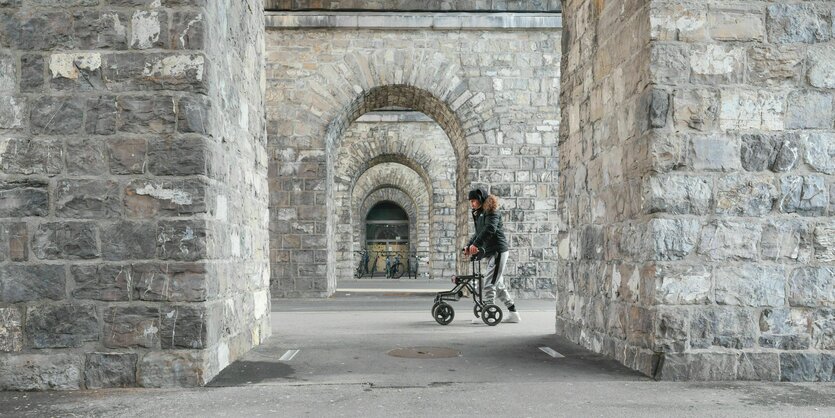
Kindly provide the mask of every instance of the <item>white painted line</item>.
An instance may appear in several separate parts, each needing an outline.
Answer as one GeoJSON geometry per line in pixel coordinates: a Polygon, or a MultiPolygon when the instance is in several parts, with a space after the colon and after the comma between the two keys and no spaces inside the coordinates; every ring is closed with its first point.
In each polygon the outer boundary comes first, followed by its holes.
{"type": "Polygon", "coordinates": [[[564,356],[556,351],[549,347],[545,346],[546,347],[539,347],[540,350],[544,352],[550,356],[554,358],[564,358],[564,356]]]}
{"type": "Polygon", "coordinates": [[[288,350],[280,357],[279,361],[289,361],[291,360],[298,354],[300,350],[288,350]]]}

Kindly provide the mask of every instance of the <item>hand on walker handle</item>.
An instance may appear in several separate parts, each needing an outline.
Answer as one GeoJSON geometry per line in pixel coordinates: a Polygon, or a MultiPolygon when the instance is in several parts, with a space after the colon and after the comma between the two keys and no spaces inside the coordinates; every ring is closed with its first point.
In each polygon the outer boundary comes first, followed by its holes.
{"type": "Polygon", "coordinates": [[[476,246],[472,245],[469,246],[469,247],[465,249],[466,256],[467,255],[471,255],[469,256],[475,255],[477,254],[479,250],[478,249],[476,246]]]}

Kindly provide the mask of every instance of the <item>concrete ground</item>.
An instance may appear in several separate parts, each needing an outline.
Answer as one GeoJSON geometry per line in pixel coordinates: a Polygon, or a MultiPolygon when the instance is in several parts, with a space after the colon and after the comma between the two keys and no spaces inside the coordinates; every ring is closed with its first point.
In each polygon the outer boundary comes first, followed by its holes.
{"type": "Polygon", "coordinates": [[[835,384],[748,383],[677,383],[655,382],[553,335],[554,307],[551,301],[519,301],[523,322],[492,327],[470,323],[472,302],[455,302],[456,317],[448,327],[436,324],[430,315],[431,297],[402,295],[412,292],[365,292],[353,289],[349,295],[325,300],[273,301],[273,337],[222,372],[208,387],[191,389],[134,389],[36,393],[0,392],[0,416],[280,416],[284,417],[307,416],[475,416],[663,416],[835,416],[835,384]],[[408,357],[394,357],[398,352],[408,357]]]}

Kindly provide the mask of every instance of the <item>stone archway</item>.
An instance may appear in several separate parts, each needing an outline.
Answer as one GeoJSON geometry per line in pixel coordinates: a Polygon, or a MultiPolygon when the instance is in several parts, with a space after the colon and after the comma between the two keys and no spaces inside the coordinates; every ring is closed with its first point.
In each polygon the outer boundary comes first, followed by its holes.
{"type": "MultiPolygon", "coordinates": [[[[365,229],[362,221],[367,218],[369,213],[374,206],[382,202],[392,202],[404,209],[409,219],[409,235],[410,251],[417,251],[421,247],[425,253],[428,243],[428,237],[426,234],[426,230],[422,228],[421,234],[418,233],[418,218],[417,207],[413,199],[403,191],[393,187],[384,186],[372,192],[365,198],[356,213],[354,223],[354,239],[353,248],[363,248],[367,238],[365,229]]],[[[358,255],[353,260],[356,264],[358,255]]]]}

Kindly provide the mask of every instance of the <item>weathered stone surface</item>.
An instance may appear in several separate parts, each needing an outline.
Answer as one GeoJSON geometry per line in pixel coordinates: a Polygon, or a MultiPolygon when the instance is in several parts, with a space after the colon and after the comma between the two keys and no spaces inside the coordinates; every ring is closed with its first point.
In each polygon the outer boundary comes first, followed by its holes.
{"type": "Polygon", "coordinates": [[[786,110],[785,93],[762,90],[758,91],[733,89],[721,91],[721,100],[719,120],[721,129],[725,131],[757,129],[768,131],[780,130],[784,129],[784,115],[786,110]]]}
{"type": "Polygon", "coordinates": [[[18,181],[12,180],[0,183],[0,217],[12,217],[19,218],[33,216],[47,216],[49,211],[49,202],[48,183],[40,180],[33,179],[31,180],[22,180],[18,181]]]}
{"type": "Polygon", "coordinates": [[[760,266],[747,264],[739,266],[721,266],[716,268],[714,272],[716,303],[722,305],[732,305],[756,307],[780,307],[786,305],[786,272],[782,267],[760,266]]]}
{"type": "Polygon", "coordinates": [[[108,141],[107,146],[109,158],[110,172],[113,174],[141,174],[145,172],[147,163],[146,160],[147,148],[147,144],[146,140],[139,138],[131,139],[115,139],[108,141]]]}
{"type": "Polygon", "coordinates": [[[657,376],[658,380],[671,381],[682,381],[686,380],[705,381],[723,381],[736,379],[736,373],[738,365],[737,353],[701,353],[695,354],[680,353],[672,354],[668,353],[664,355],[663,363],[657,376]]]}
{"type": "Polygon", "coordinates": [[[693,89],[695,90],[679,90],[674,93],[673,102],[673,118],[676,128],[681,129],[689,128],[699,131],[710,131],[718,126],[719,98],[719,92],[711,90],[693,89]]]}
{"type": "Polygon", "coordinates": [[[691,72],[691,81],[694,83],[717,83],[724,84],[737,83],[741,81],[744,75],[743,66],[745,54],[744,50],[740,48],[736,48],[724,45],[709,44],[695,47],[691,50],[690,60],[691,72]]]}
{"type": "Polygon", "coordinates": [[[827,133],[810,133],[806,139],[804,161],[817,171],[830,175],[835,174],[835,134],[827,133]]]}
{"type": "Polygon", "coordinates": [[[796,334],[792,335],[771,335],[765,334],[760,336],[758,343],[761,347],[766,348],[782,350],[804,350],[810,347],[811,340],[809,335],[800,335],[796,334]]]}
{"type": "Polygon", "coordinates": [[[718,306],[716,307],[707,307],[691,312],[690,333],[690,347],[700,349],[707,349],[713,346],[738,349],[755,347],[757,331],[755,321],[749,310],[743,308],[718,306]]]}
{"type": "Polygon", "coordinates": [[[651,63],[654,69],[652,76],[655,82],[661,84],[680,84],[690,81],[690,71],[691,66],[688,49],[684,46],[675,44],[658,43],[660,44],[653,44],[651,52],[651,63]]]}
{"type": "Polygon", "coordinates": [[[663,212],[674,214],[710,214],[713,201],[712,196],[712,185],[706,178],[694,176],[667,175],[667,176],[655,176],[650,179],[648,190],[647,209],[650,213],[663,212]]]}
{"type": "Polygon", "coordinates": [[[156,222],[143,222],[121,221],[111,224],[102,225],[100,234],[101,242],[101,256],[106,260],[141,260],[154,258],[156,247],[156,222]]]}
{"type": "Polygon", "coordinates": [[[0,128],[5,129],[16,129],[23,128],[25,122],[26,102],[25,98],[9,95],[0,96],[0,128]]]}
{"type": "Polygon", "coordinates": [[[835,310],[829,309],[820,309],[817,312],[812,325],[812,332],[813,346],[818,349],[823,350],[831,350],[835,349],[835,310]]]}
{"type": "Polygon", "coordinates": [[[212,130],[212,121],[210,116],[211,104],[204,96],[186,96],[179,100],[178,105],[177,124],[178,132],[185,133],[211,134],[212,130]]]}
{"type": "Polygon", "coordinates": [[[20,88],[22,92],[37,92],[42,91],[44,85],[45,75],[45,67],[44,58],[42,55],[30,54],[25,54],[21,56],[21,69],[20,88]]]}
{"type": "Polygon", "coordinates": [[[153,96],[149,97],[137,96],[123,96],[118,98],[118,105],[121,111],[120,115],[121,119],[120,131],[125,132],[139,134],[168,134],[174,132],[176,118],[174,109],[175,105],[172,97],[164,96],[153,96]]]}
{"type": "Polygon", "coordinates": [[[649,228],[653,251],[652,257],[656,260],[675,260],[684,258],[689,254],[694,251],[698,242],[700,228],[700,224],[697,220],[681,219],[654,219],[650,221],[649,228]]]}
{"type": "Polygon", "coordinates": [[[55,175],[60,173],[63,169],[63,146],[59,140],[47,140],[0,138],[0,169],[6,174],[22,174],[29,175],[34,174],[55,175]]]}
{"type": "Polygon", "coordinates": [[[698,253],[705,255],[712,260],[719,260],[736,259],[751,260],[757,258],[758,248],[762,233],[762,226],[755,224],[732,221],[713,221],[702,229],[701,237],[698,248],[698,253]]]}
{"type": "Polygon", "coordinates": [[[218,290],[209,284],[213,283],[207,273],[204,265],[195,263],[167,263],[165,264],[140,264],[134,265],[134,270],[137,289],[142,300],[155,301],[186,302],[194,302],[205,301],[210,295],[218,290]]]}
{"type": "Polygon", "coordinates": [[[770,213],[774,204],[778,197],[778,190],[771,177],[756,177],[733,174],[734,175],[723,176],[716,180],[716,206],[715,213],[724,215],[743,216],[764,216],[770,213]]]}
{"type": "Polygon", "coordinates": [[[22,316],[20,310],[14,307],[4,307],[0,309],[0,352],[17,352],[22,350],[24,342],[23,337],[22,316]]]}
{"type": "Polygon", "coordinates": [[[202,49],[204,46],[205,33],[204,22],[202,14],[198,12],[186,11],[178,11],[173,13],[170,31],[170,47],[178,49],[202,49]]]}
{"type": "Polygon", "coordinates": [[[159,308],[149,306],[131,306],[129,307],[111,307],[104,311],[104,320],[103,343],[105,347],[112,348],[142,347],[149,348],[159,348],[159,335],[160,331],[159,308]]]}
{"type": "Polygon", "coordinates": [[[791,272],[788,282],[788,301],[790,306],[809,307],[835,307],[835,268],[829,267],[800,267],[791,272]]]}
{"type": "Polygon", "coordinates": [[[826,184],[823,178],[818,176],[793,176],[782,177],[780,186],[781,197],[778,203],[781,211],[785,213],[796,213],[807,216],[820,215],[825,212],[828,204],[828,193],[826,189],[826,184]]]}
{"type": "Polygon", "coordinates": [[[205,93],[208,86],[204,55],[196,53],[190,54],[128,53],[130,54],[108,54],[103,56],[104,65],[104,78],[109,90],[114,91],[178,90],[205,93]]]}
{"type": "Polygon", "coordinates": [[[17,84],[16,67],[15,59],[12,55],[5,53],[0,53],[0,92],[9,93],[14,92],[17,84]]]}
{"type": "Polygon", "coordinates": [[[86,357],[85,378],[85,382],[87,389],[96,389],[120,387],[132,387],[136,385],[136,370],[138,355],[134,353],[88,353],[86,357]]]}
{"type": "Polygon", "coordinates": [[[7,264],[0,267],[0,302],[13,303],[35,301],[45,299],[60,300],[66,297],[65,292],[66,280],[63,266],[57,265],[29,265],[7,264]]]}
{"type": "Polygon", "coordinates": [[[787,259],[802,262],[808,262],[812,257],[812,227],[805,223],[795,220],[773,220],[764,225],[761,244],[762,257],[766,259],[775,260],[787,259]]]}
{"type": "Polygon", "coordinates": [[[174,352],[150,352],[143,356],[138,363],[137,380],[141,387],[170,387],[197,386],[205,384],[206,368],[200,353],[192,351],[176,351],[174,352]]]}
{"type": "Polygon", "coordinates": [[[670,96],[666,91],[660,90],[653,90],[650,103],[650,126],[653,128],[662,128],[666,126],[667,116],[670,106],[670,96]]]}
{"type": "Polygon", "coordinates": [[[102,76],[102,62],[100,53],[55,53],[50,56],[48,62],[48,78],[50,81],[50,86],[55,90],[78,90],[82,91],[99,90],[106,88],[102,76]]]}
{"type": "Polygon", "coordinates": [[[150,142],[148,151],[149,171],[157,175],[193,175],[206,173],[209,157],[207,148],[203,139],[197,138],[183,138],[175,141],[169,140],[154,140],[150,142]]]}
{"type": "Polygon", "coordinates": [[[34,348],[53,348],[78,347],[87,341],[96,341],[100,339],[100,331],[95,306],[75,304],[57,304],[53,305],[31,306],[27,308],[25,331],[34,348]]]}
{"type": "Polygon", "coordinates": [[[777,381],[780,379],[779,362],[779,354],[775,353],[759,353],[743,352],[740,356],[737,371],[737,380],[762,381],[777,381]]]}
{"type": "Polygon", "coordinates": [[[787,99],[785,128],[790,129],[829,129],[833,128],[833,94],[814,91],[794,91],[789,94],[787,99]]]}
{"type": "Polygon", "coordinates": [[[674,352],[684,352],[687,348],[689,315],[687,309],[675,307],[660,307],[657,312],[654,348],[653,351],[674,352]]]}
{"type": "Polygon", "coordinates": [[[214,342],[216,324],[213,324],[208,312],[204,306],[176,305],[161,308],[161,345],[164,349],[168,348],[172,349],[177,348],[200,349],[206,348],[214,342]]]}
{"type": "Polygon", "coordinates": [[[165,11],[149,10],[136,10],[131,17],[131,37],[130,44],[132,49],[167,48],[169,43],[168,32],[168,15],[165,11]]]}
{"type": "Polygon", "coordinates": [[[822,45],[816,45],[808,49],[808,67],[807,77],[809,84],[815,87],[829,89],[835,88],[835,47],[827,43],[822,45]]]}
{"type": "Polygon", "coordinates": [[[828,223],[818,224],[815,229],[814,234],[815,259],[823,264],[832,264],[835,260],[835,222],[830,222],[828,223]]]}
{"type": "Polygon", "coordinates": [[[204,181],[197,179],[185,179],[176,181],[136,180],[129,184],[125,192],[125,205],[129,214],[136,217],[173,216],[200,213],[205,213],[207,209],[206,202],[207,185],[204,181]]]}
{"type": "Polygon", "coordinates": [[[725,41],[764,41],[765,35],[764,16],[758,7],[743,6],[735,5],[727,6],[711,7],[709,12],[707,25],[709,33],[714,40],[725,41]]]}
{"type": "Polygon", "coordinates": [[[86,115],[85,132],[94,135],[109,135],[115,133],[121,125],[121,119],[116,96],[99,96],[90,98],[86,101],[86,115]]]}
{"type": "Polygon", "coordinates": [[[0,356],[0,390],[77,390],[83,388],[84,356],[80,355],[56,353],[46,355],[36,354],[19,354],[12,356],[0,356]]]}
{"type": "Polygon", "coordinates": [[[74,285],[71,296],[75,299],[89,299],[107,301],[126,301],[139,299],[135,281],[131,266],[127,265],[101,265],[80,265],[71,267],[70,272],[74,285]]]}
{"type": "Polygon", "coordinates": [[[706,304],[713,301],[713,281],[711,271],[704,266],[694,266],[670,264],[656,266],[656,284],[654,300],[659,304],[672,305],[701,304],[706,304]]]}
{"type": "Polygon", "coordinates": [[[160,259],[169,260],[192,261],[201,259],[207,257],[207,228],[203,221],[163,221],[159,223],[157,230],[157,255],[160,259]]]}
{"type": "Polygon", "coordinates": [[[30,107],[30,123],[33,134],[73,134],[80,133],[83,123],[83,116],[84,108],[83,103],[72,97],[44,96],[33,100],[30,107]]]}
{"type": "Polygon", "coordinates": [[[107,159],[103,144],[99,141],[92,139],[67,139],[66,166],[68,174],[83,175],[101,175],[108,173],[108,166],[107,159]]]}
{"type": "Polygon", "coordinates": [[[95,224],[80,222],[54,222],[39,225],[32,238],[32,251],[38,259],[91,259],[99,256],[99,251],[96,240],[97,230],[95,224]]]}
{"type": "Polygon", "coordinates": [[[799,159],[801,148],[801,142],[797,137],[790,135],[780,136],[762,135],[757,134],[753,135],[742,135],[741,159],[743,168],[748,171],[763,171],[767,169],[776,172],[783,172],[788,171],[794,168],[799,159]]]}
{"type": "Polygon", "coordinates": [[[11,223],[0,223],[0,262],[7,261],[27,261],[29,256],[28,249],[28,232],[26,223],[22,222],[15,222],[11,223]]]}
{"type": "Polygon", "coordinates": [[[828,382],[835,379],[835,357],[830,354],[820,353],[780,353],[780,361],[781,381],[800,382],[809,381],[828,382]]]}
{"type": "Polygon", "coordinates": [[[824,42],[830,39],[831,33],[831,28],[827,23],[826,11],[814,4],[770,4],[767,9],[767,24],[768,40],[773,43],[807,43],[824,42]]]}
{"type": "Polygon", "coordinates": [[[799,47],[764,45],[758,44],[751,47],[748,51],[748,66],[747,71],[749,80],[753,85],[770,86],[795,85],[801,79],[804,59],[803,50],[799,47]]]}
{"type": "Polygon", "coordinates": [[[55,198],[55,211],[60,216],[70,218],[111,218],[120,216],[122,203],[120,197],[120,190],[119,183],[115,181],[93,180],[61,180],[56,183],[55,198]]]}
{"type": "MultiPolygon", "coordinates": [[[[103,11],[85,9],[81,9],[74,12],[73,17],[74,21],[73,23],[75,34],[78,40],[79,44],[85,46],[81,49],[112,49],[121,50],[127,48],[127,30],[129,22],[127,14],[116,11],[107,10],[103,11]]],[[[98,2],[90,2],[96,4],[98,2]]]]}
{"type": "Polygon", "coordinates": [[[737,171],[740,167],[740,148],[739,144],[733,137],[715,136],[693,136],[690,141],[690,151],[687,157],[688,166],[695,170],[724,171],[737,171]]]}

